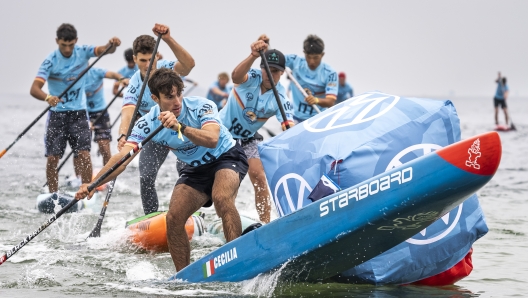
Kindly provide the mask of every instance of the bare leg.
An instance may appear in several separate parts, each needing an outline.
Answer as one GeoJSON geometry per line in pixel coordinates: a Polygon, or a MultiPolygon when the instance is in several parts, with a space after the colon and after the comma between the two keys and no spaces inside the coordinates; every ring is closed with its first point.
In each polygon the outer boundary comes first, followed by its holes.
{"type": "Polygon", "coordinates": [[[499,124],[498,119],[498,107],[495,107],[495,122],[497,126],[499,124]]]}
{"type": "Polygon", "coordinates": [[[83,150],[84,151],[79,151],[78,156],[77,158],[74,158],[74,165],[75,171],[76,173],[80,173],[82,181],[82,183],[89,183],[91,182],[93,173],[91,160],[90,153],[89,151],[83,150]]]}
{"type": "Polygon", "coordinates": [[[271,205],[270,207],[270,194],[267,183],[262,163],[260,159],[256,158],[250,158],[248,161],[249,165],[249,169],[248,173],[251,181],[254,187],[255,195],[255,203],[259,218],[261,222],[268,223],[270,222],[271,205]]]}
{"type": "Polygon", "coordinates": [[[167,240],[171,256],[177,272],[190,264],[190,246],[187,234],[185,230],[185,223],[189,217],[209,200],[208,196],[204,193],[200,192],[185,184],[179,184],[174,188],[166,218],[167,234],[167,240]]]}
{"type": "Polygon", "coordinates": [[[57,192],[58,190],[58,173],[57,168],[60,158],[59,156],[48,156],[47,158],[46,171],[47,180],[48,184],[48,188],[50,193],[57,192]]]}
{"type": "Polygon", "coordinates": [[[102,140],[98,140],[97,142],[99,146],[99,150],[103,158],[103,165],[106,165],[110,159],[111,158],[110,141],[111,140],[105,139],[100,139],[102,140]]]}
{"type": "Polygon", "coordinates": [[[508,126],[509,121],[507,108],[503,108],[503,111],[505,116],[506,126],[508,126]]]}
{"type": "Polygon", "coordinates": [[[235,206],[235,199],[240,185],[239,174],[231,169],[222,169],[216,172],[212,192],[212,198],[217,214],[222,220],[224,235],[227,242],[229,242],[239,237],[242,232],[242,228],[240,216],[235,206]]]}

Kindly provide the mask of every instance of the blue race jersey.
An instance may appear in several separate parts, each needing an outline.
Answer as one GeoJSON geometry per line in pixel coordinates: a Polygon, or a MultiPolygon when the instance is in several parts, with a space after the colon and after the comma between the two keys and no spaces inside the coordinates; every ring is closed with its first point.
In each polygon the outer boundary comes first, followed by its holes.
{"type": "Polygon", "coordinates": [[[351,86],[347,83],[345,81],[345,85],[344,86],[338,85],[338,91],[336,103],[337,104],[344,101],[345,100],[350,98],[353,97],[353,90],[351,86]]]}
{"type": "Polygon", "coordinates": [[[230,93],[232,89],[232,86],[229,86],[227,85],[223,88],[220,87],[217,80],[217,82],[214,82],[210,87],[208,93],[206,97],[210,100],[214,102],[219,107],[217,108],[222,108],[221,103],[221,102],[224,98],[220,95],[218,95],[212,92],[213,87],[214,88],[217,88],[226,93],[230,93]]]}
{"type": "Polygon", "coordinates": [[[103,89],[103,81],[107,71],[106,69],[92,67],[85,76],[86,76],[85,84],[85,88],[87,101],[87,108],[88,112],[96,112],[104,110],[106,106],[103,89]]]}
{"type": "MultiPolygon", "coordinates": [[[[142,87],[143,82],[140,71],[137,71],[131,78],[128,86],[125,90],[123,102],[123,107],[126,106],[131,105],[135,106],[137,104],[140,91],[142,87]]],[[[138,110],[141,115],[144,115],[150,111],[152,107],[157,105],[155,101],[151,97],[151,93],[149,88],[147,84],[144,92],[139,110],[138,110]]],[[[176,62],[177,61],[160,60],[157,63],[157,69],[166,68],[173,69],[176,62]]]]}
{"type": "MultiPolygon", "coordinates": [[[[182,104],[181,114],[177,117],[178,121],[190,127],[199,129],[208,125],[220,125],[220,134],[217,146],[214,148],[209,148],[193,144],[187,137],[183,136],[183,141],[178,138],[178,132],[171,129],[165,128],[151,140],[167,147],[176,155],[178,159],[194,167],[209,163],[217,159],[235,145],[235,141],[225,126],[222,125],[219,118],[217,109],[213,102],[202,97],[192,96],[193,97],[183,97],[182,104]]],[[[160,111],[159,105],[155,105],[151,110],[137,121],[127,142],[135,145],[143,140],[161,124],[158,118],[160,111]]]]}
{"type": "Polygon", "coordinates": [[[123,77],[127,78],[131,78],[135,73],[135,72],[139,70],[137,64],[132,68],[127,67],[129,66],[125,66],[118,71],[118,73],[122,75],[123,77]]]}
{"type": "MultiPolygon", "coordinates": [[[[303,89],[308,88],[316,98],[324,98],[328,96],[332,97],[336,97],[338,92],[338,77],[336,72],[327,64],[323,62],[314,70],[310,70],[305,58],[294,54],[285,55],[286,61],[286,66],[291,69],[295,78],[299,83],[303,89]]],[[[296,88],[292,88],[292,95],[294,107],[294,116],[299,119],[304,120],[308,119],[317,113],[312,107],[307,104],[302,93],[296,88]]],[[[319,107],[319,108],[323,112],[326,108],[319,107]]]]}
{"type": "MultiPolygon", "coordinates": [[[[230,94],[225,107],[219,113],[221,121],[229,130],[234,138],[250,138],[261,128],[270,117],[276,115],[278,120],[282,123],[283,119],[272,89],[261,94],[262,74],[261,70],[257,69],[250,69],[247,80],[234,88],[230,94]]],[[[278,92],[288,121],[293,122],[293,106],[292,102],[286,95],[286,90],[279,82],[276,87],[278,92]]]]}
{"type": "MultiPolygon", "coordinates": [[[[86,45],[81,46],[75,45],[72,55],[68,58],[64,57],[58,49],[52,52],[44,61],[39,68],[36,79],[44,82],[48,81],[48,90],[51,95],[58,96],[75,80],[80,73],[88,67],[88,62],[91,57],[95,57],[95,47],[86,45]]],[[[50,109],[58,112],[80,110],[86,109],[85,80],[86,76],[84,76],[60,99],[64,102],[60,102],[55,106],[50,109]]]]}
{"type": "Polygon", "coordinates": [[[496,91],[495,98],[502,100],[504,100],[504,92],[508,91],[509,89],[507,85],[504,85],[500,83],[497,83],[497,89],[496,91]]]}

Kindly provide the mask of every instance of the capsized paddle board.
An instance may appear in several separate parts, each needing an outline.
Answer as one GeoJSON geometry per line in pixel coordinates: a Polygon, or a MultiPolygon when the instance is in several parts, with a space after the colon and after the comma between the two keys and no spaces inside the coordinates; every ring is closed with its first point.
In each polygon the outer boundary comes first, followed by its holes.
{"type": "Polygon", "coordinates": [[[501,155],[501,145],[498,133],[490,132],[461,141],[401,165],[322,199],[246,234],[224,245],[188,266],[170,278],[190,282],[235,282],[249,279],[283,267],[280,276],[280,280],[305,281],[320,281],[358,265],[384,252],[411,237],[454,208],[490,181],[499,166],[501,155]]]}

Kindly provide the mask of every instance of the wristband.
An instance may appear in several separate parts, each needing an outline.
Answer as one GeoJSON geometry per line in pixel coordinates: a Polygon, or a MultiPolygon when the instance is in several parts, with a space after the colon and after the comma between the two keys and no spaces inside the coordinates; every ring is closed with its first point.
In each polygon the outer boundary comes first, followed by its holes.
{"type": "Polygon", "coordinates": [[[48,94],[45,99],[46,102],[48,102],[51,97],[54,97],[50,94],[48,94]]]}
{"type": "Polygon", "coordinates": [[[315,104],[316,106],[319,102],[319,98],[315,97],[314,97],[316,101],[315,104]]]}
{"type": "Polygon", "coordinates": [[[119,142],[121,138],[126,137],[126,135],[125,134],[121,134],[118,138],[117,141],[119,142]]]}
{"type": "Polygon", "coordinates": [[[183,141],[184,141],[183,137],[183,133],[186,127],[186,125],[182,123],[177,123],[179,124],[178,127],[178,139],[182,140],[183,141]]]}

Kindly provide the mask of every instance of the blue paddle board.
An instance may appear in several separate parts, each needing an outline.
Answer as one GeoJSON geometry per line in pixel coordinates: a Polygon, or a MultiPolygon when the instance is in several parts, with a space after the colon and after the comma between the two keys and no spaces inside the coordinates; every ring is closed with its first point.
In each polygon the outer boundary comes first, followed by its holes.
{"type": "Polygon", "coordinates": [[[170,278],[194,283],[209,282],[237,282],[253,278],[258,275],[282,268],[280,279],[294,281],[318,281],[331,277],[360,264],[388,250],[416,234],[458,205],[486,184],[494,175],[500,162],[501,154],[500,138],[496,132],[490,132],[451,145],[421,157],[324,198],[234,240],[226,244],[186,267],[170,278]]]}

